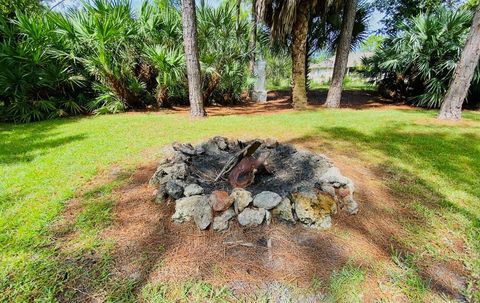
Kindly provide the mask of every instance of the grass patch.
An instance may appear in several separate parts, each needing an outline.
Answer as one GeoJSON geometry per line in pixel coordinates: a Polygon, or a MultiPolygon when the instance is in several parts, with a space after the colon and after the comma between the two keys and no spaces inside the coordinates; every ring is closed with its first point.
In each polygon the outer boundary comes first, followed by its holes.
{"type": "Polygon", "coordinates": [[[394,251],[392,257],[393,261],[398,267],[398,269],[390,272],[390,277],[394,285],[398,287],[407,298],[412,302],[422,302],[426,296],[430,288],[429,281],[424,281],[421,277],[418,269],[415,264],[414,260],[414,256],[411,254],[403,254],[397,251],[394,251]]]}
{"type": "Polygon", "coordinates": [[[361,302],[363,295],[361,286],[364,281],[365,277],[365,271],[359,267],[355,266],[349,261],[341,270],[332,274],[330,281],[330,292],[333,302],[352,303],[357,302],[361,302]]]}
{"type": "Polygon", "coordinates": [[[181,283],[174,283],[164,284],[166,283],[151,284],[147,285],[142,289],[141,294],[143,300],[148,303],[173,303],[177,302],[180,303],[186,302],[184,303],[221,302],[231,302],[235,299],[226,287],[215,287],[208,283],[201,281],[189,281],[181,283]]]}

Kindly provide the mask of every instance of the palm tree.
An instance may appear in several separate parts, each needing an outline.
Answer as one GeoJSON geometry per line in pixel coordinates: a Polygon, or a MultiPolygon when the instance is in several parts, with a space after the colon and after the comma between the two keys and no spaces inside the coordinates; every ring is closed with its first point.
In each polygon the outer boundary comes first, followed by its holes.
{"type": "Polygon", "coordinates": [[[118,0],[114,1],[102,0],[95,0],[90,2],[86,2],[83,9],[79,11],[72,11],[66,16],[58,14],[52,17],[58,28],[57,30],[70,43],[67,51],[58,50],[57,55],[72,59],[79,62],[91,75],[101,82],[100,90],[108,90],[105,95],[111,95],[120,100],[128,107],[142,107],[143,103],[136,92],[142,88],[133,74],[133,69],[135,65],[134,44],[137,34],[131,7],[128,0],[118,0]]]}
{"type": "Polygon", "coordinates": [[[140,61],[140,76],[145,83],[150,84],[149,91],[156,90],[155,95],[157,108],[169,106],[169,102],[170,93],[182,90],[182,86],[186,83],[185,60],[183,48],[177,43],[182,37],[181,14],[179,10],[173,6],[167,1],[159,1],[154,5],[149,4],[146,0],[141,7],[138,20],[139,36],[141,40],[138,44],[142,55],[140,61]],[[156,89],[152,83],[152,79],[156,84],[156,89]]]}
{"type": "Polygon", "coordinates": [[[291,36],[292,58],[292,98],[293,106],[298,109],[302,109],[307,106],[306,85],[306,75],[307,39],[309,27],[309,21],[313,16],[320,15],[324,15],[332,3],[335,7],[343,1],[339,0],[335,1],[307,0],[292,1],[286,0],[259,0],[257,3],[257,11],[259,16],[267,25],[271,30],[271,35],[274,40],[281,41],[285,41],[287,36],[291,36]]]}
{"type": "Polygon", "coordinates": [[[197,35],[195,0],[182,0],[182,14],[183,34],[183,38],[187,70],[188,86],[190,106],[190,115],[193,117],[202,117],[206,116],[203,103],[203,98],[201,90],[201,81],[200,68],[198,56],[197,35]]]}
{"type": "Polygon", "coordinates": [[[343,80],[347,66],[349,52],[351,44],[353,27],[355,19],[357,0],[346,0],[345,3],[342,21],[342,26],[339,43],[337,47],[333,75],[327,98],[325,105],[327,107],[337,108],[340,107],[343,80]]]}
{"type": "Polygon", "coordinates": [[[461,113],[462,105],[466,97],[476,69],[480,56],[480,3],[476,10],[467,40],[459,62],[457,65],[453,79],[443,101],[438,118],[440,119],[453,120],[459,120],[461,117],[461,113]]]}

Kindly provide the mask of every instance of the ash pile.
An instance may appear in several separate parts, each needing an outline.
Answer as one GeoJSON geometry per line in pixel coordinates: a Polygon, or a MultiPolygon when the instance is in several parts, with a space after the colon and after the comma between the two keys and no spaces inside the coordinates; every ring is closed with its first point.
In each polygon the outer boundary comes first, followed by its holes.
{"type": "Polygon", "coordinates": [[[156,203],[175,203],[175,212],[172,217],[173,222],[182,223],[193,220],[200,230],[211,228],[217,231],[226,231],[234,219],[243,227],[253,227],[265,224],[270,224],[273,218],[294,224],[299,223],[312,228],[327,229],[332,226],[332,217],[340,208],[351,214],[358,213],[358,205],[354,199],[354,183],[348,178],[343,176],[327,157],[304,150],[300,150],[289,144],[282,144],[273,139],[243,141],[221,137],[216,137],[197,145],[175,143],[165,151],[165,155],[149,183],[156,187],[156,203]]]}

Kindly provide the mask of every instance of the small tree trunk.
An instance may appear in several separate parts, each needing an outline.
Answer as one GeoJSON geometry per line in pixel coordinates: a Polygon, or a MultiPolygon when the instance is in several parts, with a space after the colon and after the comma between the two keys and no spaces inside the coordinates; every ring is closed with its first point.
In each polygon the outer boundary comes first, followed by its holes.
{"type": "Polygon", "coordinates": [[[343,82],[347,66],[349,52],[351,44],[352,34],[356,12],[357,0],[346,0],[343,13],[342,26],[339,42],[337,48],[333,74],[331,84],[327,95],[327,99],[325,105],[327,107],[336,108],[340,107],[340,103],[341,99],[343,82]]]}
{"type": "Polygon", "coordinates": [[[305,87],[306,79],[305,73],[306,47],[308,29],[309,9],[309,1],[303,0],[298,5],[296,18],[293,25],[292,34],[292,76],[293,80],[292,95],[292,100],[294,108],[299,109],[305,109],[307,105],[306,86],[305,87]]]}
{"type": "Polygon", "coordinates": [[[163,85],[159,85],[159,86],[157,89],[156,100],[157,104],[157,108],[166,107],[168,106],[167,102],[168,98],[168,87],[163,85]]]}
{"type": "Polygon", "coordinates": [[[220,79],[219,75],[215,72],[213,72],[210,79],[207,89],[203,92],[203,99],[206,104],[211,95],[218,85],[220,81],[220,79]]]}
{"type": "Polygon", "coordinates": [[[459,120],[461,116],[462,105],[466,97],[477,65],[480,58],[480,4],[476,10],[472,25],[463,51],[460,60],[457,65],[454,76],[450,84],[450,86],[444,98],[438,118],[448,120],[459,120]]]}
{"type": "Polygon", "coordinates": [[[251,10],[252,18],[252,30],[250,36],[250,48],[251,52],[252,52],[250,57],[249,68],[250,74],[253,74],[256,58],[256,49],[257,29],[257,19],[256,4],[256,0],[252,0],[252,12],[251,10]]]}
{"type": "Polygon", "coordinates": [[[196,19],[196,15],[195,0],[182,0],[182,12],[183,34],[184,45],[186,61],[190,108],[190,115],[193,117],[203,117],[207,115],[204,109],[201,87],[200,68],[198,56],[197,36],[196,19]]]}

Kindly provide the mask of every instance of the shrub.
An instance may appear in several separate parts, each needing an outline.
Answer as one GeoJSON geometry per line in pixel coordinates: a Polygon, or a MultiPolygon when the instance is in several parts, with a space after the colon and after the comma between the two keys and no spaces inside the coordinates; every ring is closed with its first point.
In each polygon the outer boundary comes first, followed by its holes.
{"type": "MultiPolygon", "coordinates": [[[[391,95],[396,95],[401,98],[405,98],[417,105],[428,107],[440,107],[444,95],[455,70],[456,65],[460,57],[472,21],[472,12],[465,10],[453,11],[443,8],[435,12],[427,14],[421,14],[409,20],[401,26],[401,30],[398,37],[388,39],[372,58],[364,60],[364,64],[367,66],[366,73],[382,79],[382,86],[391,91],[391,95]]],[[[477,68],[474,83],[478,83],[480,76],[479,68],[477,68]]]]}

